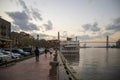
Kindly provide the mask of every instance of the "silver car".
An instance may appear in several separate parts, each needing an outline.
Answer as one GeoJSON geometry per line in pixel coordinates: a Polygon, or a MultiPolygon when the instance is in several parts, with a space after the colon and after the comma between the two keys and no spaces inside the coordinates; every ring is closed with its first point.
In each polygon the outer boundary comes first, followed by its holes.
{"type": "Polygon", "coordinates": [[[14,59],[20,59],[21,57],[21,55],[17,53],[15,53],[8,51],[3,51],[2,53],[6,55],[8,55],[12,57],[14,59]]]}
{"type": "Polygon", "coordinates": [[[0,52],[0,61],[11,61],[12,60],[11,56],[3,54],[4,53],[0,52]]]}

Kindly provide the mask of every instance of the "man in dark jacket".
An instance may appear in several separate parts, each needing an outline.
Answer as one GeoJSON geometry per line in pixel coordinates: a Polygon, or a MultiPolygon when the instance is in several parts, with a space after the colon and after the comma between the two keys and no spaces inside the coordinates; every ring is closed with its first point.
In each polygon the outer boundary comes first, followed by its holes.
{"type": "Polygon", "coordinates": [[[35,54],[36,62],[40,61],[39,60],[39,53],[40,53],[38,48],[37,46],[34,52],[35,54]]]}

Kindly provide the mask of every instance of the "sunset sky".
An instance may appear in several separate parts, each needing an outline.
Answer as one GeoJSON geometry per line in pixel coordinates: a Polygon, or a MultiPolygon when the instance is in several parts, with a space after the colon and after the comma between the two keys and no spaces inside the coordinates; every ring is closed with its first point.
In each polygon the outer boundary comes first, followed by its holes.
{"type": "Polygon", "coordinates": [[[59,31],[61,35],[61,39],[65,39],[67,37],[71,37],[73,38],[77,36],[80,41],[95,40],[101,41],[105,40],[105,39],[107,35],[110,36],[110,40],[113,41],[120,39],[120,0],[0,0],[0,16],[4,19],[11,22],[12,26],[11,27],[12,31],[21,32],[19,31],[24,31],[32,35],[32,36],[36,36],[38,34],[40,35],[40,39],[44,38],[45,39],[57,39],[57,34],[59,31]]]}

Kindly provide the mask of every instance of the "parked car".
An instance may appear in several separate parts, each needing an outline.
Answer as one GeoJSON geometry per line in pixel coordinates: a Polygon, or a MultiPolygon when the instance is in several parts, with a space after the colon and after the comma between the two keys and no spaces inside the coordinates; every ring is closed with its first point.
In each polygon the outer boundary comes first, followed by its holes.
{"type": "Polygon", "coordinates": [[[22,57],[21,54],[15,53],[8,51],[3,51],[2,53],[6,55],[8,55],[12,57],[14,59],[20,59],[22,57]]]}
{"type": "Polygon", "coordinates": [[[12,60],[11,56],[3,54],[4,53],[0,52],[0,62],[5,61],[11,61],[12,60]]]}
{"type": "Polygon", "coordinates": [[[30,53],[28,52],[26,52],[21,49],[12,49],[13,54],[14,53],[17,53],[22,55],[25,56],[30,55],[30,53]]]}
{"type": "Polygon", "coordinates": [[[26,52],[29,52],[31,55],[32,51],[32,48],[30,47],[26,47],[22,49],[26,52]]]}

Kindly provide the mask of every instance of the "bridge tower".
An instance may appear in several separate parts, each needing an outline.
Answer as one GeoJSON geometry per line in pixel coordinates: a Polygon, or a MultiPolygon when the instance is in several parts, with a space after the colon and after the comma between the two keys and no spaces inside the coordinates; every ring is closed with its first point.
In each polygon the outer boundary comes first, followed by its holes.
{"type": "Polygon", "coordinates": [[[109,48],[109,36],[106,36],[106,48],[109,48]]]}
{"type": "Polygon", "coordinates": [[[58,41],[60,41],[60,33],[58,31],[58,41]]]}

